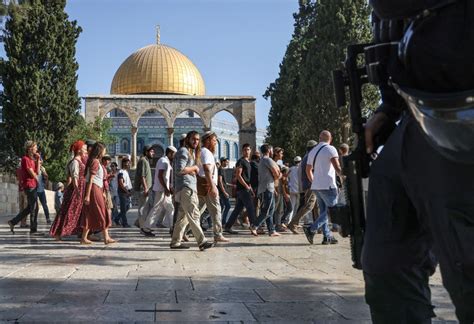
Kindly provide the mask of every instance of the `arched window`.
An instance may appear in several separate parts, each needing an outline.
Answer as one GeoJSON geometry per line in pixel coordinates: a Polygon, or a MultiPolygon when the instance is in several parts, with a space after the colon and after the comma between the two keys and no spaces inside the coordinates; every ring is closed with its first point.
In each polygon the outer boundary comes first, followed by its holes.
{"type": "Polygon", "coordinates": [[[116,143],[111,144],[107,145],[107,154],[111,156],[115,156],[116,152],[116,143]]]}
{"type": "Polygon", "coordinates": [[[234,143],[233,146],[234,149],[233,150],[234,156],[233,156],[235,160],[238,160],[239,156],[238,145],[237,143],[234,143]]]}
{"type": "Polygon", "coordinates": [[[137,141],[137,154],[141,155],[141,154],[143,150],[144,144],[145,146],[144,141],[144,139],[142,138],[138,138],[137,141]]]}
{"type": "Polygon", "coordinates": [[[126,138],[122,138],[121,143],[121,153],[129,154],[130,152],[130,143],[128,139],[126,138]]]}
{"type": "Polygon", "coordinates": [[[225,141],[224,148],[225,151],[224,152],[226,158],[229,159],[230,159],[230,146],[229,142],[225,141]]]}

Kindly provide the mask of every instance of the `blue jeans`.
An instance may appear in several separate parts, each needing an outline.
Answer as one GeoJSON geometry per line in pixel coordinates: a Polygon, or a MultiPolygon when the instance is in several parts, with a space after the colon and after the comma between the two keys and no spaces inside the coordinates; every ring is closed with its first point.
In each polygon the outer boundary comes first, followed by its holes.
{"type": "Polygon", "coordinates": [[[220,203],[222,211],[222,222],[223,226],[227,221],[227,217],[231,207],[230,203],[230,199],[222,194],[220,194],[220,203]]]}
{"type": "Polygon", "coordinates": [[[120,203],[119,198],[118,196],[112,196],[113,207],[112,210],[112,218],[114,221],[118,220],[119,210],[120,203]]]}
{"type": "MultiPolygon", "coordinates": [[[[46,195],[45,191],[41,191],[43,192],[37,192],[37,196],[41,204],[42,205],[46,220],[50,220],[49,209],[47,203],[46,195]]],[[[37,203],[36,208],[37,208],[35,212],[38,213],[39,209],[39,207],[37,203]]],[[[37,214],[36,217],[37,219],[37,214]]]]}
{"type": "Polygon", "coordinates": [[[270,234],[276,230],[274,230],[273,219],[274,210],[275,206],[274,193],[267,190],[259,195],[260,202],[261,200],[260,214],[253,225],[254,229],[259,227],[265,222],[266,222],[269,234],[270,234]]]}
{"type": "Polygon", "coordinates": [[[310,228],[311,232],[315,232],[322,227],[324,237],[328,238],[332,236],[328,224],[328,208],[337,205],[337,189],[329,189],[327,190],[314,190],[316,195],[320,213],[319,217],[312,224],[310,228]]]}
{"type": "Polygon", "coordinates": [[[119,193],[120,209],[120,213],[119,213],[117,218],[115,221],[120,223],[123,227],[124,226],[128,225],[126,214],[130,207],[130,198],[127,194],[119,193]]]}
{"type": "Polygon", "coordinates": [[[237,193],[236,204],[234,209],[230,216],[228,221],[224,225],[226,230],[231,229],[244,207],[246,208],[251,224],[253,224],[256,219],[254,205],[254,201],[250,191],[244,190],[238,190],[237,193]]]}

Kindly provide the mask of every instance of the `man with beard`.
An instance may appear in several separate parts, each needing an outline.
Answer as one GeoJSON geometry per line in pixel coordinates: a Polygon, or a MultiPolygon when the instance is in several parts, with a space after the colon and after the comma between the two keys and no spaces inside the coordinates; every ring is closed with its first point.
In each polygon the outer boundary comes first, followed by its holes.
{"type": "Polygon", "coordinates": [[[199,132],[192,131],[187,134],[185,141],[185,146],[180,148],[176,154],[175,159],[175,185],[176,195],[180,203],[178,215],[174,226],[170,248],[173,249],[187,249],[190,247],[181,244],[181,240],[185,231],[187,225],[189,224],[192,232],[196,240],[201,251],[213,247],[213,244],[207,241],[201,228],[200,223],[200,217],[199,202],[197,194],[197,184],[196,175],[199,171],[197,164],[200,160],[199,132]]]}
{"type": "Polygon", "coordinates": [[[244,207],[245,207],[249,216],[251,223],[254,224],[256,219],[254,205],[254,200],[255,192],[253,192],[250,182],[251,170],[250,159],[252,150],[250,144],[247,143],[242,146],[242,157],[237,162],[236,166],[237,190],[236,205],[229,219],[225,225],[225,232],[231,234],[238,234],[238,232],[231,229],[244,207]]]}
{"type": "Polygon", "coordinates": [[[205,204],[212,220],[213,226],[214,242],[229,242],[229,240],[222,235],[222,223],[221,208],[219,200],[219,195],[217,186],[218,176],[218,172],[214,156],[217,146],[217,136],[214,132],[208,131],[202,136],[201,163],[198,176],[204,177],[209,188],[207,194],[199,196],[199,206],[201,210],[204,205],[205,204]]]}
{"type": "Polygon", "coordinates": [[[163,225],[165,218],[170,225],[172,225],[174,210],[172,198],[173,190],[171,186],[172,166],[172,162],[177,151],[174,146],[168,146],[165,152],[165,155],[157,161],[155,169],[155,178],[153,188],[154,197],[153,202],[153,207],[146,218],[144,232],[149,234],[145,236],[156,236],[152,232],[152,228],[159,224],[163,225]]]}
{"type": "Polygon", "coordinates": [[[134,182],[134,190],[137,196],[138,200],[138,217],[135,222],[135,226],[139,227],[142,234],[146,236],[150,236],[150,232],[144,229],[144,225],[149,211],[153,206],[153,196],[151,188],[152,184],[152,174],[150,165],[150,161],[154,155],[154,150],[150,145],[145,145],[143,149],[143,154],[138,161],[137,166],[134,182]]]}

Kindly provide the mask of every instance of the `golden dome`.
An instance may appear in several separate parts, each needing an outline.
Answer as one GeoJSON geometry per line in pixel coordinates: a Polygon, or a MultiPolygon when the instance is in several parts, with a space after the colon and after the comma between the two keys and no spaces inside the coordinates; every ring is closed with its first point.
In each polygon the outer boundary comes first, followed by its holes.
{"type": "Polygon", "coordinates": [[[153,44],[140,49],[128,57],[121,65],[114,76],[111,87],[111,94],[152,94],[156,93],[167,94],[200,95],[205,95],[205,85],[202,77],[199,71],[191,60],[174,48],[161,44],[153,44]]]}

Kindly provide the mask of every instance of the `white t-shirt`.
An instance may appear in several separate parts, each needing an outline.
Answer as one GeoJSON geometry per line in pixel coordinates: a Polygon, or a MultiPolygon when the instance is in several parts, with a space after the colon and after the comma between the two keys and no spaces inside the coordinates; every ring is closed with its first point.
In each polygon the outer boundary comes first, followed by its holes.
{"type": "Polygon", "coordinates": [[[170,161],[167,156],[164,156],[157,161],[155,169],[154,180],[153,191],[158,192],[164,192],[166,188],[164,188],[159,180],[159,172],[160,170],[164,170],[163,175],[164,173],[164,181],[168,189],[170,188],[170,180],[172,168],[170,161]]]}
{"type": "Polygon", "coordinates": [[[217,168],[215,164],[215,159],[214,155],[211,151],[204,147],[201,150],[201,164],[199,167],[199,176],[204,177],[205,177],[203,165],[206,164],[210,165],[210,167],[212,174],[212,179],[214,184],[217,185],[218,176],[218,172],[217,168]]]}
{"type": "Polygon", "coordinates": [[[119,170],[118,174],[121,174],[123,178],[124,182],[124,185],[127,190],[131,190],[132,188],[132,186],[129,174],[127,170],[122,169],[120,170],[119,170]]]}
{"type": "Polygon", "coordinates": [[[289,175],[289,180],[288,184],[290,193],[298,193],[300,192],[299,185],[299,173],[298,168],[299,170],[299,165],[295,165],[290,168],[289,175]]]}
{"type": "Polygon", "coordinates": [[[333,189],[337,188],[336,183],[336,173],[331,161],[332,158],[338,158],[338,153],[335,147],[332,146],[327,143],[321,142],[311,150],[308,156],[307,165],[313,165],[316,153],[319,151],[314,167],[313,172],[313,179],[311,187],[312,190],[324,190],[333,189]],[[321,149],[322,145],[324,147],[321,149]]]}

